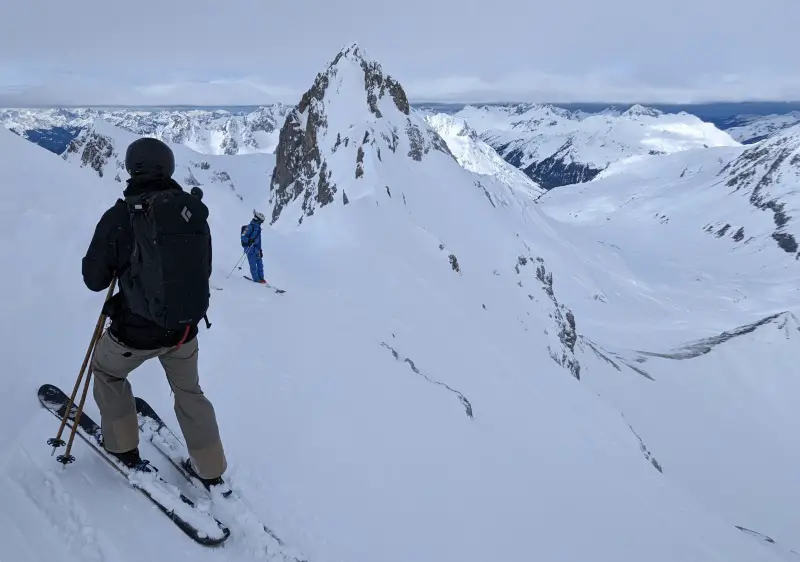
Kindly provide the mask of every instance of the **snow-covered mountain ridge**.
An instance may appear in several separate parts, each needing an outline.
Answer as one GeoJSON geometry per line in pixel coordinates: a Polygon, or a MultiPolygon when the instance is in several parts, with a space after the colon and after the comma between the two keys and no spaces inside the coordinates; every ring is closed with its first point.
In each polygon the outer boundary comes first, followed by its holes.
{"type": "Polygon", "coordinates": [[[59,154],[78,133],[90,127],[98,118],[118,127],[139,135],[153,136],[167,142],[185,145],[198,152],[213,155],[224,155],[262,153],[273,153],[277,140],[277,132],[291,107],[283,104],[272,104],[244,113],[234,113],[224,110],[177,110],[173,109],[145,110],[77,108],[73,109],[0,109],[0,122],[7,128],[59,154]]]}
{"type": "Polygon", "coordinates": [[[517,167],[546,189],[589,181],[613,162],[636,156],[668,154],[679,151],[718,146],[735,146],[739,144],[726,133],[688,113],[665,114],[655,109],[636,105],[621,114],[607,112],[591,115],[563,110],[550,105],[503,106],[469,106],[455,114],[479,132],[481,139],[487,142],[510,163],[517,167]]]}
{"type": "Polygon", "coordinates": [[[549,194],[539,200],[548,213],[560,219],[568,217],[570,222],[618,220],[628,223],[650,220],[668,222],[673,215],[694,216],[695,226],[716,237],[730,239],[740,252],[777,248],[800,260],[800,229],[796,225],[800,214],[796,195],[800,182],[800,123],[754,145],[725,147],[655,158],[644,157],[616,163],[598,175],[589,186],[572,186],[560,194],[549,194]],[[588,190],[597,188],[596,197],[588,196],[588,190]],[[641,215],[643,208],[652,215],[641,215]]]}
{"type": "MultiPolygon", "coordinates": [[[[235,157],[201,154],[179,144],[173,144],[172,149],[175,154],[176,164],[175,179],[188,189],[195,186],[204,190],[208,187],[228,190],[240,200],[252,205],[258,199],[258,195],[269,178],[275,163],[275,155],[259,153],[235,157]]],[[[71,141],[61,157],[65,161],[90,169],[100,177],[108,177],[121,184],[128,178],[124,163],[126,146],[140,136],[114,126],[98,118],[91,126],[85,129],[71,141]]]]}
{"type": "Polygon", "coordinates": [[[490,146],[481,140],[476,131],[470,128],[464,120],[450,115],[440,113],[426,116],[427,121],[442,137],[460,164],[466,169],[482,175],[493,176],[513,188],[540,195],[544,190],[520,170],[507,162],[490,146]]]}
{"type": "Polygon", "coordinates": [[[734,139],[746,144],[752,144],[771,137],[795,125],[800,123],[800,111],[793,111],[785,114],[755,115],[743,115],[730,118],[724,123],[723,127],[734,139]]]}
{"type": "MultiPolygon", "coordinates": [[[[428,117],[442,115],[441,125],[452,118],[470,122],[481,135],[460,135],[451,127],[442,129],[451,149],[463,152],[458,161],[472,170],[491,170],[514,184],[520,180],[518,175],[506,169],[499,169],[494,154],[487,152],[486,140],[514,166],[524,170],[533,184],[551,187],[591,180],[606,164],[640,153],[658,154],[698,146],[712,146],[729,143],[731,139],[714,133],[709,124],[699,122],[687,113],[665,114],[657,109],[634,105],[625,110],[612,107],[597,111],[569,110],[549,104],[516,104],[457,107],[444,110],[457,112],[453,115],[434,110],[424,104],[417,109],[410,103],[410,111],[428,117]],[[627,120],[649,119],[661,124],[637,130],[624,126],[627,120]]],[[[281,104],[239,111],[188,109],[0,109],[0,122],[18,134],[59,154],[65,149],[69,142],[99,118],[134,133],[149,135],[186,146],[204,154],[227,154],[272,153],[277,145],[278,132],[291,107],[281,104]]],[[[715,121],[738,141],[749,144],[768,137],[798,121],[795,114],[764,116],[737,116],[724,121],[715,121]]]]}
{"type": "MultiPolygon", "coordinates": [[[[9,181],[0,188],[0,259],[26,273],[1,277],[3,319],[17,328],[9,335],[4,382],[11,406],[0,411],[0,421],[19,429],[1,434],[0,494],[14,510],[0,511],[0,556],[22,562],[58,557],[62,560],[285,560],[294,549],[310,562],[479,561],[533,557],[557,562],[655,561],[787,562],[800,550],[798,535],[800,455],[794,445],[800,419],[793,402],[800,384],[790,373],[798,360],[800,296],[797,261],[774,240],[774,213],[752,207],[753,189],[776,167],[765,201],[780,194],[789,209],[796,187],[789,141],[742,160],[749,148],[735,145],[628,158],[611,164],[591,183],[535,194],[505,181],[467,170],[444,139],[457,127],[409,110],[402,85],[357,45],[350,45],[330,61],[283,123],[275,154],[208,158],[175,144],[179,182],[195,171],[228,170],[242,194],[204,182],[214,239],[212,330],[201,330],[201,383],[215,405],[230,463],[228,480],[249,506],[238,513],[215,501],[208,508],[231,526],[233,535],[223,550],[197,548],[78,442],[75,464],[59,467],[45,444],[55,421],[31,399],[41,377],[69,390],[82,355],[102,297],[86,290],[76,270],[98,217],[120,195],[119,156],[133,135],[99,120],[60,158],[0,130],[1,169],[9,181]],[[234,265],[241,255],[238,232],[255,207],[271,216],[263,241],[266,278],[288,291],[280,296],[242,279],[234,265]],[[704,224],[721,219],[741,222],[753,240],[740,244],[706,234],[704,224]],[[66,323],[72,328],[43,342],[29,334],[66,323]],[[41,240],[59,240],[58,252],[46,261],[41,257],[41,240]],[[272,528],[282,541],[267,536],[260,521],[272,528]],[[739,192],[724,184],[741,176],[739,192]],[[241,167],[250,158],[259,165],[251,172],[241,167]]],[[[157,362],[149,362],[130,377],[136,393],[145,397],[175,426],[169,389],[157,362]]],[[[176,486],[186,486],[146,442],[141,449],[176,486]]],[[[90,397],[86,411],[98,418],[90,397]]]]}

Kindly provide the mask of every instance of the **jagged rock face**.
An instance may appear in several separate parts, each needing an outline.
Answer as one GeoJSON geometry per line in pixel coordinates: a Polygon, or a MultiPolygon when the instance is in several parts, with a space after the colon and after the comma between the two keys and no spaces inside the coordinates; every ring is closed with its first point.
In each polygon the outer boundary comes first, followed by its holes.
{"type": "MultiPolygon", "coordinates": [[[[582,343],[579,339],[574,313],[568,307],[558,301],[554,290],[553,275],[548,269],[543,258],[539,256],[530,256],[520,255],[514,267],[517,275],[522,277],[526,270],[535,268],[533,274],[547,298],[547,301],[540,301],[535,294],[527,294],[530,300],[539,303],[553,322],[556,332],[552,333],[548,330],[544,331],[548,337],[548,353],[553,361],[570,372],[576,379],[580,380],[581,365],[576,355],[576,345],[579,352],[582,351],[582,343]]],[[[521,278],[517,283],[520,288],[525,286],[521,278]]]]}
{"type": "MultiPolygon", "coordinates": [[[[137,137],[128,132],[100,121],[91,128],[83,132],[69,144],[62,157],[65,161],[85,167],[89,167],[101,177],[112,176],[116,182],[125,183],[129,177],[125,169],[125,153],[128,145],[137,137]]],[[[228,171],[219,168],[216,164],[212,166],[203,156],[181,146],[172,146],[176,162],[176,169],[173,178],[186,189],[196,186],[203,187],[214,185],[226,186],[240,201],[244,199],[228,171]]]]}
{"type": "MultiPolygon", "coordinates": [[[[420,162],[432,149],[452,156],[443,139],[412,113],[407,97],[401,85],[383,71],[379,63],[367,59],[360,48],[354,44],[341,51],[325,69],[317,75],[313,85],[302,97],[296,108],[289,113],[281,129],[276,154],[276,163],[271,180],[272,223],[276,222],[289,204],[302,197],[300,223],[318,209],[334,202],[341,188],[332,180],[333,172],[329,161],[338,151],[337,162],[341,161],[341,152],[354,151],[353,179],[365,179],[365,158],[368,150],[380,161],[387,152],[398,154],[401,143],[407,146],[405,155],[420,162]],[[335,119],[336,125],[331,126],[330,119],[335,119]]],[[[347,204],[347,196],[342,192],[342,203],[347,204]]]]}
{"type": "Polygon", "coordinates": [[[548,190],[560,186],[586,182],[590,181],[599,174],[602,170],[594,168],[590,166],[573,162],[568,162],[563,158],[559,158],[552,156],[546,159],[524,169],[525,173],[544,188],[548,190]]]}
{"type": "Polygon", "coordinates": [[[108,169],[109,163],[112,163],[118,156],[114,148],[114,141],[109,137],[93,131],[88,131],[71,141],[62,157],[64,160],[68,160],[72,154],[79,154],[82,167],[88,166],[94,169],[102,178],[108,169]]]}
{"type": "Polygon", "coordinates": [[[272,195],[270,201],[273,205],[272,224],[278,219],[283,208],[290,202],[304,193],[303,210],[305,215],[310,216],[313,212],[313,203],[308,203],[313,197],[321,207],[330,202],[337,186],[326,183],[326,176],[322,172],[322,161],[317,140],[318,128],[327,126],[322,101],[330,80],[326,74],[319,73],[313,86],[305,93],[296,109],[289,114],[281,130],[276,155],[276,162],[271,181],[272,195]]]}
{"type": "MultiPolygon", "coordinates": [[[[800,248],[795,233],[790,232],[789,225],[794,218],[791,213],[796,209],[787,208],[791,200],[790,196],[800,184],[800,124],[772,138],[745,151],[736,159],[724,167],[719,174],[725,181],[725,185],[735,191],[746,190],[750,193],[749,202],[758,209],[772,213],[775,226],[771,236],[781,249],[800,258],[800,248]]],[[[738,243],[746,238],[745,243],[750,241],[744,228],[726,224],[722,226],[716,225],[707,225],[706,230],[715,234],[719,237],[729,235],[738,243]]]]}
{"type": "Polygon", "coordinates": [[[519,168],[529,177],[544,189],[549,190],[560,186],[591,181],[603,170],[586,164],[575,162],[568,154],[574,140],[569,139],[556,153],[540,161],[533,162],[527,166],[523,165],[524,152],[520,147],[508,151],[509,145],[501,146],[497,148],[498,153],[510,164],[519,168]]]}

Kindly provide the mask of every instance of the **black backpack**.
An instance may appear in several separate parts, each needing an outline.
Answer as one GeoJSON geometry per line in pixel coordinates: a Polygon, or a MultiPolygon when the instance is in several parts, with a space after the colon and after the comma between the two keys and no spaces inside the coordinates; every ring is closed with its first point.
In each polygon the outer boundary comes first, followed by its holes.
{"type": "Polygon", "coordinates": [[[133,244],[129,267],[120,277],[121,288],[125,293],[127,304],[131,311],[166,329],[183,331],[203,319],[209,306],[210,294],[211,253],[210,230],[207,220],[210,211],[199,198],[179,189],[167,189],[129,197],[125,199],[129,212],[133,234],[133,244]]]}

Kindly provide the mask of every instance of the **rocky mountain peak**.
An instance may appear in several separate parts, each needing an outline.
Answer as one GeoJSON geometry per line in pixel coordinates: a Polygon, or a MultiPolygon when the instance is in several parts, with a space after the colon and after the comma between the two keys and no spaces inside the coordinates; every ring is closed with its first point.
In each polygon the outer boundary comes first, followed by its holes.
{"type": "Polygon", "coordinates": [[[112,137],[97,130],[93,127],[84,131],[71,141],[62,156],[65,161],[76,160],[80,162],[81,167],[90,167],[101,177],[111,169],[113,161],[117,161],[115,181],[121,181],[119,173],[120,167],[119,163],[123,162],[121,169],[124,169],[124,154],[121,158],[112,137]]]}
{"type": "Polygon", "coordinates": [[[335,82],[338,75],[348,73],[358,67],[363,73],[364,87],[367,103],[371,112],[378,118],[383,117],[377,102],[388,95],[393,101],[396,108],[405,115],[409,115],[410,107],[406,94],[402,87],[394,78],[384,73],[382,67],[377,61],[370,59],[364,50],[356,43],[352,43],[341,50],[327,66],[325,70],[317,75],[314,85],[306,93],[301,100],[298,109],[303,113],[313,98],[321,100],[325,95],[330,84],[335,82]]]}
{"type": "Polygon", "coordinates": [[[364,178],[370,165],[376,166],[389,154],[404,154],[418,162],[433,149],[453,157],[444,141],[422,118],[412,112],[405,92],[399,82],[384,72],[380,64],[370,58],[357,43],[352,43],[341,50],[315,79],[298,104],[287,116],[280,133],[276,154],[276,164],[271,181],[272,223],[276,222],[288,204],[302,197],[300,223],[317,209],[332,203],[339,196],[343,204],[347,204],[347,195],[331,177],[351,177],[355,180],[364,178]],[[348,152],[352,152],[353,172],[340,170],[348,152]],[[330,168],[335,153],[336,175],[330,168]]]}

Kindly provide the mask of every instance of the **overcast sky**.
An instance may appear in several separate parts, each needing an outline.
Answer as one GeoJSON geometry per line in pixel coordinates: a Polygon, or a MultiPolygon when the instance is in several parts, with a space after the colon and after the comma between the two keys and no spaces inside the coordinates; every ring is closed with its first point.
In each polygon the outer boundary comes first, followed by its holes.
{"type": "Polygon", "coordinates": [[[533,0],[306,0],[3,0],[0,27],[0,106],[44,104],[177,104],[198,105],[257,104],[283,100],[295,104],[314,78],[345,44],[356,42],[404,85],[412,101],[541,101],[680,102],[753,99],[800,100],[800,42],[796,23],[800,20],[800,0],[564,0],[541,2],[533,0]]]}

